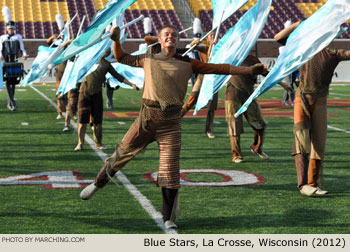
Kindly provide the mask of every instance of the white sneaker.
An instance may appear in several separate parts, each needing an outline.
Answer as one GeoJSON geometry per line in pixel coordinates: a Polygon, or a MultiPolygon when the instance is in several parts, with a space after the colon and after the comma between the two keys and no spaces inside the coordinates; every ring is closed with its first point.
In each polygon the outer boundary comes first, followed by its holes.
{"type": "Polygon", "coordinates": [[[243,158],[237,157],[236,157],[232,159],[232,162],[235,163],[239,163],[243,162],[243,158]]]}
{"type": "Polygon", "coordinates": [[[268,160],[270,158],[267,154],[262,151],[261,153],[257,153],[257,154],[261,159],[268,160]]]}
{"type": "Polygon", "coordinates": [[[260,152],[262,153],[254,152],[253,149],[251,149],[251,152],[257,155],[262,159],[267,160],[270,158],[267,154],[262,151],[260,152]]]}
{"type": "Polygon", "coordinates": [[[56,118],[58,120],[63,118],[64,117],[60,114],[58,114],[56,118]]]}
{"type": "Polygon", "coordinates": [[[168,220],[163,224],[165,224],[165,228],[168,229],[176,229],[177,227],[177,226],[173,221],[169,220],[168,220]]]}
{"type": "Polygon", "coordinates": [[[79,151],[83,150],[83,146],[78,144],[74,149],[74,151],[79,151]]]}
{"type": "Polygon", "coordinates": [[[214,133],[208,132],[207,133],[208,138],[212,139],[215,138],[215,135],[212,134],[214,133]]]}
{"type": "Polygon", "coordinates": [[[87,186],[82,190],[80,194],[80,198],[83,200],[87,200],[91,198],[95,192],[99,189],[93,182],[92,184],[91,184],[87,186]]]}
{"type": "Polygon", "coordinates": [[[305,185],[300,189],[300,193],[307,196],[311,196],[316,193],[317,190],[318,189],[309,185],[305,185]]]}
{"type": "Polygon", "coordinates": [[[69,131],[69,126],[64,126],[63,130],[61,131],[65,131],[63,132],[68,131],[69,131]]]}
{"type": "Polygon", "coordinates": [[[96,148],[100,150],[106,150],[107,148],[105,145],[101,144],[96,144],[96,148]]]}
{"type": "Polygon", "coordinates": [[[316,187],[316,189],[315,194],[319,195],[323,195],[328,194],[328,191],[324,190],[319,187],[316,187]]]}

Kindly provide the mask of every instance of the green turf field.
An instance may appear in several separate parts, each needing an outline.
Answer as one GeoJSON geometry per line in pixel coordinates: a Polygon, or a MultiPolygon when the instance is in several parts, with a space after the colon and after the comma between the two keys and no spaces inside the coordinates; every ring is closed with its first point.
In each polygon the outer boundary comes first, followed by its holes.
{"type": "MultiPolygon", "coordinates": [[[[350,194],[350,86],[332,86],[329,98],[333,102],[328,111],[331,115],[328,120],[329,125],[347,132],[329,128],[323,175],[324,187],[331,193],[322,197],[306,197],[301,195],[296,188],[296,173],[293,159],[290,155],[293,139],[292,129],[293,125],[291,117],[265,117],[268,122],[264,147],[264,151],[271,156],[271,160],[263,161],[249,151],[249,145],[253,139],[252,130],[245,121],[245,132],[242,136],[241,145],[246,162],[239,164],[232,164],[226,123],[223,116],[216,117],[214,127],[215,139],[208,139],[204,133],[205,117],[188,117],[183,119],[182,149],[180,164],[182,169],[213,169],[231,171],[244,171],[257,174],[265,179],[264,183],[241,186],[211,187],[183,187],[180,191],[180,202],[182,213],[177,223],[179,227],[177,232],[181,234],[213,234],[234,234],[337,233],[350,234],[349,198],[350,194]]],[[[122,183],[118,186],[111,182],[88,201],[80,201],[79,194],[82,189],[76,179],[93,180],[103,163],[96,153],[86,145],[84,151],[76,153],[73,149],[77,143],[77,131],[62,132],[63,120],[56,120],[55,108],[33,89],[17,87],[16,95],[18,110],[14,112],[8,111],[6,107],[7,98],[6,91],[0,91],[0,117],[1,121],[0,144],[0,234],[126,234],[165,233],[122,183]],[[64,171],[68,174],[60,183],[43,185],[41,182],[55,179],[54,174],[63,174],[64,171]],[[63,188],[73,178],[76,188],[63,188]],[[13,177],[13,185],[5,185],[4,180],[13,177]],[[24,185],[17,185],[21,179],[24,185]],[[31,175],[28,177],[18,177],[22,175],[31,175]],[[29,179],[26,183],[23,179],[29,179]]],[[[157,145],[154,143],[148,146],[147,150],[129,163],[122,171],[132,185],[148,199],[157,212],[161,211],[161,190],[145,178],[145,174],[157,171],[159,154],[157,145]]],[[[133,117],[122,117],[116,118],[105,116],[103,124],[103,142],[109,148],[104,152],[109,156],[133,121],[133,117]]],[[[141,95],[132,90],[118,89],[114,95],[115,109],[109,112],[137,112],[141,95]]],[[[216,182],[220,184],[223,178],[212,173],[187,173],[187,178],[193,182],[216,182]]],[[[54,85],[42,85],[35,87],[50,98],[54,99],[54,85]]],[[[283,91],[277,88],[262,96],[261,99],[281,99],[283,91]]],[[[266,111],[274,110],[291,113],[293,109],[281,106],[272,108],[265,107],[266,111]]],[[[220,99],[224,99],[224,88],[220,93],[220,99]]],[[[92,136],[90,128],[87,133],[92,136]]]]}

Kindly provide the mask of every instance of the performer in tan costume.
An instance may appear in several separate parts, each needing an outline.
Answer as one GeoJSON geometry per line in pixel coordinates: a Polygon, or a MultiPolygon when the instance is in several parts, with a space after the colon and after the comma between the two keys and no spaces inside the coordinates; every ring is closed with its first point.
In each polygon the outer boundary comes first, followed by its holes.
{"type": "Polygon", "coordinates": [[[238,67],[225,64],[208,64],[176,54],[176,46],[178,39],[178,32],[174,26],[166,26],[160,31],[158,39],[161,45],[161,52],[156,54],[146,54],[134,56],[125,53],[119,44],[119,27],[113,29],[114,51],[115,57],[120,63],[138,67],[143,67],[145,71],[145,82],[143,92],[141,109],[138,117],[132,125],[113,154],[106,161],[93,183],[85,188],[80,195],[82,199],[89,199],[98,189],[103,187],[115,173],[124,167],[129,161],[143,150],[152,142],[157,141],[160,151],[159,170],[156,184],[162,188],[163,204],[162,211],[165,228],[176,228],[175,224],[178,193],[180,186],[179,162],[181,145],[181,110],[187,89],[188,81],[193,72],[205,74],[257,74],[265,70],[265,66],[261,64],[250,67],[238,67]]]}
{"type": "MultiPolygon", "coordinates": [[[[319,179],[324,158],[327,134],[327,98],[333,74],[339,62],[346,60],[350,60],[350,51],[325,48],[317,54],[303,66],[300,69],[300,82],[294,102],[294,143],[292,153],[295,158],[295,163],[297,172],[298,188],[302,194],[309,196],[316,194],[321,195],[329,193],[319,187],[319,179]]],[[[289,35],[299,24],[299,22],[283,30],[275,36],[275,40],[284,45],[289,35]]]]}
{"type": "Polygon", "coordinates": [[[105,147],[102,143],[102,129],[103,113],[103,109],[102,86],[105,81],[106,77],[106,73],[108,72],[119,81],[124,83],[130,86],[139,92],[139,88],[134,84],[130,82],[121,75],[115,71],[111,63],[104,59],[111,53],[109,49],[104,56],[99,62],[97,69],[95,70],[85,77],[80,87],[78,100],[79,106],[78,142],[78,143],[74,150],[79,151],[83,149],[84,140],[86,131],[87,125],[90,121],[90,116],[92,117],[93,129],[93,134],[95,143],[97,149],[105,149],[105,147]]]}

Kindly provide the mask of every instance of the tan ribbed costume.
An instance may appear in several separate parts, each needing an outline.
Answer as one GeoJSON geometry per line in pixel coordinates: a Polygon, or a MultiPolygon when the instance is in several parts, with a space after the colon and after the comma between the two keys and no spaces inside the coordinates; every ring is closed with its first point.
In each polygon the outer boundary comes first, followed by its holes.
{"type": "MultiPolygon", "coordinates": [[[[176,189],[180,187],[179,166],[179,161],[181,145],[181,109],[187,89],[188,80],[193,72],[200,73],[207,73],[228,74],[230,71],[230,65],[226,65],[206,64],[188,57],[183,57],[178,54],[171,58],[158,54],[149,54],[136,56],[126,55],[119,60],[121,63],[133,66],[143,67],[145,71],[145,83],[143,91],[141,112],[139,116],[124,137],[120,145],[112,156],[106,160],[106,164],[114,170],[114,173],[119,170],[136,155],[142,151],[150,142],[157,141],[160,149],[160,159],[157,185],[161,187],[176,189]]],[[[99,188],[103,186],[109,181],[104,168],[96,180],[96,184],[99,188]]]]}
{"type": "Polygon", "coordinates": [[[318,181],[323,158],[324,159],[327,134],[327,97],[334,70],[340,61],[350,60],[350,51],[340,50],[335,50],[326,48],[317,54],[300,69],[300,84],[296,94],[294,106],[294,129],[295,141],[292,153],[295,157],[298,181],[298,188],[301,189],[303,185],[307,184],[314,187],[318,186],[318,181]],[[310,162],[306,157],[310,153],[310,162]]]}
{"type": "Polygon", "coordinates": [[[160,157],[157,181],[157,185],[161,187],[163,200],[162,212],[165,225],[169,224],[173,227],[171,223],[175,221],[177,215],[178,189],[180,185],[179,163],[181,144],[181,110],[186,92],[189,79],[193,73],[204,74],[250,74],[263,71],[265,66],[261,65],[252,68],[244,67],[237,67],[224,64],[219,65],[203,63],[199,61],[184,57],[177,53],[175,47],[178,35],[174,27],[166,26],[160,31],[159,41],[161,45],[161,52],[157,54],[145,54],[136,56],[132,56],[125,53],[121,47],[119,41],[119,28],[113,29],[114,51],[115,58],[121,63],[137,67],[143,67],[145,74],[145,80],[142,99],[142,104],[139,116],[132,125],[111,157],[108,158],[97,176],[94,183],[97,189],[103,187],[108,181],[110,175],[111,177],[136,155],[146,148],[149,143],[156,141],[158,144],[160,152],[160,157]]]}

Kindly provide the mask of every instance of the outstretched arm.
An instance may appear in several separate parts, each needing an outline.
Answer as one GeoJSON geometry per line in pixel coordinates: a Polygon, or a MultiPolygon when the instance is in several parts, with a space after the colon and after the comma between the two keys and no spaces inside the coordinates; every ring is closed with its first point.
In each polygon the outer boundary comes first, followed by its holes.
{"type": "Polygon", "coordinates": [[[138,92],[139,92],[139,88],[134,84],[129,81],[123,76],[118,73],[109,62],[108,65],[109,63],[108,72],[120,82],[122,82],[130,86],[138,92]]]}
{"type": "Polygon", "coordinates": [[[294,89],[290,87],[290,86],[285,83],[281,81],[280,83],[277,83],[285,89],[285,90],[290,92],[294,94],[294,89]]]}
{"type": "Polygon", "coordinates": [[[62,48],[65,48],[75,39],[73,38],[60,45],[62,48]]]}
{"type": "Polygon", "coordinates": [[[207,45],[201,44],[201,41],[198,39],[193,39],[195,40],[191,41],[190,46],[191,47],[195,45],[197,46],[193,49],[198,51],[204,53],[206,53],[207,55],[209,47],[205,46],[207,45]]]}
{"type": "Polygon", "coordinates": [[[126,79],[124,79],[123,83],[124,83],[130,86],[139,93],[139,89],[140,90],[137,86],[126,79]]]}
{"type": "Polygon", "coordinates": [[[267,70],[266,66],[263,64],[256,64],[250,67],[239,66],[235,66],[227,64],[216,64],[204,63],[200,61],[194,59],[190,59],[191,65],[192,63],[192,68],[195,73],[208,74],[212,74],[233,75],[251,75],[266,74],[267,70]]]}

